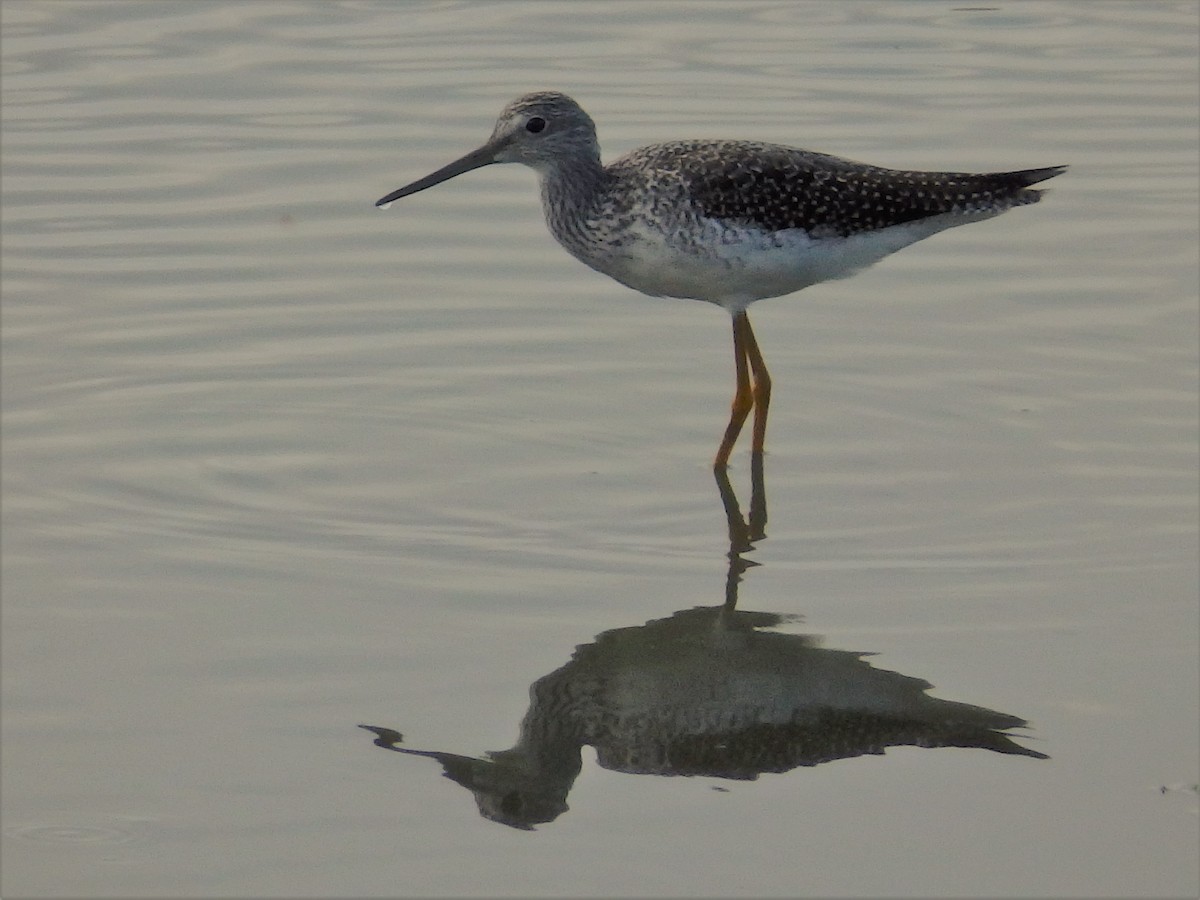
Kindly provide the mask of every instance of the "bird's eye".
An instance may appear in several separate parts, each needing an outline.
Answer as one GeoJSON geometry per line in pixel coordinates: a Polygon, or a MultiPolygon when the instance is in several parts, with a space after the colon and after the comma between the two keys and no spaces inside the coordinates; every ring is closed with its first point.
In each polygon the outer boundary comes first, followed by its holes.
{"type": "Polygon", "coordinates": [[[544,118],[535,116],[530,118],[526,124],[526,130],[532,133],[541,133],[545,128],[547,123],[544,118]]]}

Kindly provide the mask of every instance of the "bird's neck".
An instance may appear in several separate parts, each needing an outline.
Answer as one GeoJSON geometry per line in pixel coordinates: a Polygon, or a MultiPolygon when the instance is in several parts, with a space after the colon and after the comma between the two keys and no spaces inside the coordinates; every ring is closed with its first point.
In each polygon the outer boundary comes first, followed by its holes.
{"type": "Polygon", "coordinates": [[[588,229],[588,219],[594,219],[596,211],[602,206],[610,178],[597,155],[576,157],[556,161],[554,166],[540,172],[542,206],[548,227],[554,235],[569,251],[578,256],[586,243],[584,232],[588,229]]]}
{"type": "Polygon", "coordinates": [[[539,170],[543,201],[565,209],[577,208],[580,203],[585,203],[603,190],[608,177],[597,153],[588,155],[580,154],[554,160],[552,164],[539,170]]]}

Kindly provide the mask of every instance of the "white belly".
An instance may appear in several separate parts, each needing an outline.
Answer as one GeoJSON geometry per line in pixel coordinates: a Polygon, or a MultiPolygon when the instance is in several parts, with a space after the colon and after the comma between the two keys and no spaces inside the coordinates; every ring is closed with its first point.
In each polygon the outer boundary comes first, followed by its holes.
{"type": "Polygon", "coordinates": [[[838,235],[813,237],[801,229],[769,232],[711,222],[700,232],[669,234],[636,221],[623,229],[617,241],[599,241],[584,249],[563,245],[589,266],[634,289],[650,295],[705,300],[736,311],[759,299],[784,295],[821,282],[847,277],[908,245],[947,228],[992,216],[994,212],[944,215],[844,237],[838,235]]]}

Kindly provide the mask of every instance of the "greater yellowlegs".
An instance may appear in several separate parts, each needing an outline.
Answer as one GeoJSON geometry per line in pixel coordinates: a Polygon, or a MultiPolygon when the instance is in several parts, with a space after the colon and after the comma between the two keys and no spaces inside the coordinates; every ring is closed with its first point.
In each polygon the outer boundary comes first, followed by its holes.
{"type": "Polygon", "coordinates": [[[755,409],[752,453],[763,452],[771,382],[747,315],[747,306],[757,300],[791,293],[820,282],[846,277],[908,245],[945,229],[998,215],[1011,207],[1038,202],[1042,192],[1028,187],[1063,173],[1065,166],[985,174],[891,170],[781,145],[738,140],[684,140],[642,147],[606,166],[602,164],[594,122],[574,100],[558,92],[534,92],[514,100],[500,114],[490,139],[477,150],[378,200],[379,208],[474,169],[494,163],[521,162],[538,172],[546,224],[559,243],[584,264],[647,295],[697,299],[721,305],[732,314],[736,381],[731,417],[714,462],[723,469],[750,410],[755,409]]]}

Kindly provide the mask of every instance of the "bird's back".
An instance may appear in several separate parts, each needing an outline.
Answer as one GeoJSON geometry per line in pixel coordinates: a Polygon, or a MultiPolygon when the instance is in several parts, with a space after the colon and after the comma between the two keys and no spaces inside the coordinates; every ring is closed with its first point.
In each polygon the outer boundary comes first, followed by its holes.
{"type": "Polygon", "coordinates": [[[994,216],[1011,207],[1036,202],[1042,193],[1028,186],[1061,173],[1061,168],[989,174],[901,171],[866,165],[832,156],[769,143],[691,140],[649,145],[611,163],[582,189],[566,168],[543,177],[543,205],[550,230],[565,248],[583,262],[622,283],[647,294],[708,300],[735,311],[758,299],[791,293],[816,283],[849,276],[909,244],[951,227],[994,216]]]}
{"type": "Polygon", "coordinates": [[[678,141],[644,147],[614,162],[607,170],[618,179],[658,186],[641,196],[674,196],[674,203],[685,199],[697,214],[728,223],[772,232],[799,228],[813,237],[843,237],[946,214],[995,214],[1016,206],[1037,202],[1043,192],[1029,187],[1062,173],[1064,167],[984,174],[895,170],[863,164],[825,154],[775,144],[743,141],[678,141]]]}

